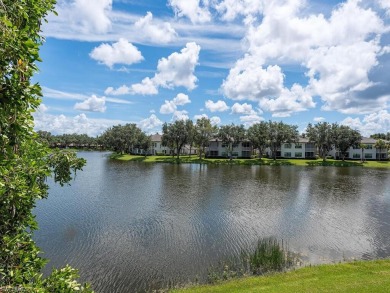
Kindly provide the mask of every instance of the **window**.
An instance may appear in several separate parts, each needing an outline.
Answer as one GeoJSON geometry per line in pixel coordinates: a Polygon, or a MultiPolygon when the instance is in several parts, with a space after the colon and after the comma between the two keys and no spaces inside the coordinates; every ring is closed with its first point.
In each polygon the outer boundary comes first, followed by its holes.
{"type": "Polygon", "coordinates": [[[366,147],[366,149],[372,149],[373,147],[373,145],[371,144],[367,144],[366,147]]]}
{"type": "Polygon", "coordinates": [[[247,148],[251,147],[250,146],[250,142],[242,142],[242,147],[247,148]]]}
{"type": "Polygon", "coordinates": [[[248,158],[251,157],[251,151],[242,151],[242,157],[248,158]]]}
{"type": "Polygon", "coordinates": [[[312,143],[306,143],[306,148],[313,148],[316,146],[312,143]]]}
{"type": "Polygon", "coordinates": [[[284,157],[288,158],[291,157],[291,152],[285,152],[284,155],[284,157]]]}
{"type": "Polygon", "coordinates": [[[295,149],[302,149],[302,144],[295,144],[295,149]]]}
{"type": "Polygon", "coordinates": [[[289,149],[291,149],[291,144],[290,143],[286,143],[285,145],[284,143],[284,148],[289,149]]]}
{"type": "Polygon", "coordinates": [[[210,156],[213,157],[217,157],[218,155],[218,151],[210,151],[210,156]]]}
{"type": "Polygon", "coordinates": [[[361,149],[359,145],[354,145],[353,148],[354,149],[356,150],[361,149]]]}
{"type": "Polygon", "coordinates": [[[364,155],[365,159],[372,159],[372,154],[371,153],[367,153],[364,155]]]}
{"type": "Polygon", "coordinates": [[[222,143],[222,147],[224,148],[228,147],[228,144],[224,143],[222,143]]]}
{"type": "Polygon", "coordinates": [[[314,156],[314,152],[305,152],[305,157],[308,158],[313,158],[314,156]]]}
{"type": "Polygon", "coordinates": [[[361,157],[361,155],[356,153],[354,153],[353,156],[354,159],[360,159],[361,157]]]}
{"type": "Polygon", "coordinates": [[[297,152],[296,154],[295,152],[295,157],[298,158],[302,158],[302,152],[297,152]]]}

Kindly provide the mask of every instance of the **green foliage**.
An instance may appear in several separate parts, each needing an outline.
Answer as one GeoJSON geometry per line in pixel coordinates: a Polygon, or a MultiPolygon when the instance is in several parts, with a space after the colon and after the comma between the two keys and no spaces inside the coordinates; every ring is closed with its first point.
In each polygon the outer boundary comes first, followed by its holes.
{"type": "Polygon", "coordinates": [[[210,268],[208,271],[208,283],[214,283],[222,280],[226,280],[239,277],[251,275],[262,275],[270,272],[283,271],[297,264],[298,259],[292,255],[292,253],[288,251],[286,245],[273,238],[264,238],[259,240],[256,246],[251,250],[245,250],[241,252],[241,254],[210,268]]]}
{"type": "Polygon", "coordinates": [[[76,153],[72,152],[63,152],[56,150],[49,155],[48,160],[48,165],[51,167],[54,174],[54,178],[55,182],[58,182],[62,187],[66,183],[70,182],[72,179],[72,170],[74,173],[76,175],[77,170],[82,170],[82,168],[86,163],[85,159],[77,158],[76,153]]]}
{"type": "Polygon", "coordinates": [[[382,158],[382,154],[381,154],[383,149],[388,149],[389,147],[389,146],[386,142],[381,139],[379,139],[375,144],[375,148],[379,150],[379,157],[380,161],[382,158]]]}
{"type": "MultiPolygon", "coordinates": [[[[55,181],[64,184],[71,179],[71,173],[81,169],[85,162],[74,155],[59,152],[51,155],[44,141],[41,141],[33,130],[33,120],[32,113],[40,105],[41,91],[39,84],[31,84],[30,80],[37,68],[35,62],[39,61],[39,48],[44,39],[39,35],[41,22],[48,13],[54,9],[55,0],[0,0],[0,6],[0,156],[0,292],[6,291],[11,292],[19,291],[34,292],[55,292],[49,290],[40,272],[46,262],[38,256],[40,252],[32,239],[32,233],[37,227],[32,211],[37,200],[46,197],[48,188],[45,180],[53,171],[55,181]]],[[[75,276],[73,271],[63,271],[63,276],[52,275],[51,283],[60,282],[65,278],[71,279],[75,276]]],[[[62,292],[74,292],[71,290],[62,292]]]]}
{"type": "Polygon", "coordinates": [[[216,126],[212,126],[210,119],[203,117],[202,118],[197,120],[196,122],[195,129],[195,142],[199,147],[199,158],[202,159],[202,154],[205,153],[205,148],[209,145],[210,139],[212,139],[216,134],[218,130],[216,126]]]}
{"type": "Polygon", "coordinates": [[[117,125],[112,127],[108,129],[98,138],[98,142],[106,148],[114,151],[118,153],[128,153],[132,151],[135,147],[140,145],[143,141],[145,135],[140,128],[137,127],[136,124],[127,124],[123,125],[117,125]]]}
{"type": "Polygon", "coordinates": [[[169,292],[204,293],[222,293],[227,292],[231,293],[252,292],[288,293],[293,292],[363,292],[389,292],[390,284],[390,259],[385,260],[367,261],[357,261],[349,263],[331,264],[306,267],[284,273],[279,273],[258,277],[259,276],[236,279],[215,285],[201,286],[196,286],[192,288],[178,289],[169,292]]]}
{"type": "Polygon", "coordinates": [[[265,150],[268,145],[269,137],[268,139],[269,129],[269,123],[262,121],[262,122],[252,125],[248,130],[248,138],[252,143],[254,148],[257,148],[259,152],[259,158],[261,158],[265,150]]]}
{"type": "Polygon", "coordinates": [[[285,248],[283,242],[279,242],[273,238],[266,238],[259,240],[256,247],[253,252],[251,252],[244,254],[244,258],[248,261],[250,270],[254,275],[260,275],[266,273],[270,271],[279,271],[289,267],[293,265],[294,263],[293,259],[285,248]]]}
{"type": "Polygon", "coordinates": [[[66,147],[79,148],[86,148],[97,147],[97,138],[90,137],[86,134],[77,134],[75,133],[71,134],[53,135],[49,132],[40,130],[41,131],[37,131],[40,140],[46,144],[51,147],[68,148],[66,147]]]}
{"type": "Polygon", "coordinates": [[[169,124],[165,123],[163,125],[162,145],[167,146],[172,149],[175,149],[176,154],[178,160],[182,148],[184,145],[189,143],[193,141],[194,127],[192,120],[177,120],[174,122],[169,124]]]}
{"type": "Polygon", "coordinates": [[[339,150],[344,161],[346,154],[351,146],[358,146],[362,139],[362,137],[358,131],[352,129],[348,126],[340,125],[336,125],[333,130],[334,132],[334,143],[335,147],[339,150]]]}
{"type": "Polygon", "coordinates": [[[336,130],[338,126],[337,124],[330,124],[326,122],[319,122],[313,126],[311,123],[309,123],[306,130],[306,134],[310,142],[314,143],[318,147],[320,158],[321,156],[325,162],[326,156],[333,146],[335,144],[336,130]]]}
{"type": "Polygon", "coordinates": [[[299,126],[286,124],[282,122],[278,122],[268,121],[268,144],[271,150],[273,159],[276,160],[276,155],[277,151],[281,146],[282,143],[290,143],[295,142],[298,138],[299,134],[297,128],[299,126]]]}
{"type": "Polygon", "coordinates": [[[225,149],[227,154],[230,159],[232,159],[233,148],[235,144],[239,142],[244,140],[246,137],[246,131],[243,125],[237,126],[239,125],[230,124],[232,125],[224,125],[219,128],[218,135],[218,139],[221,139],[222,143],[225,144],[225,149]]]}
{"type": "Polygon", "coordinates": [[[390,141],[390,132],[385,133],[387,134],[383,133],[377,133],[370,136],[372,138],[376,139],[380,139],[390,141]]]}

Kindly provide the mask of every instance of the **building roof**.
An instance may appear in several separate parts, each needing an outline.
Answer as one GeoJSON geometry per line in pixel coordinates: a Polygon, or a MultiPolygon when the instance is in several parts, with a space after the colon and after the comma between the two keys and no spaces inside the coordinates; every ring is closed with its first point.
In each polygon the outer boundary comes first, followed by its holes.
{"type": "Polygon", "coordinates": [[[371,138],[363,137],[361,141],[362,144],[374,144],[379,140],[377,140],[373,138],[371,138]]]}
{"type": "Polygon", "coordinates": [[[298,139],[298,143],[309,143],[309,139],[305,137],[299,137],[298,139]]]}
{"type": "Polygon", "coordinates": [[[162,137],[163,136],[158,133],[157,133],[153,135],[151,135],[151,141],[154,142],[161,142],[162,137]]]}

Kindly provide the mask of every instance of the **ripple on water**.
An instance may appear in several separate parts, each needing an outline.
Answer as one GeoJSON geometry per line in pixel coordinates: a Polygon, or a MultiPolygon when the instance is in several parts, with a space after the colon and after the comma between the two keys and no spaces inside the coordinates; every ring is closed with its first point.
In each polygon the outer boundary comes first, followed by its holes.
{"type": "Polygon", "coordinates": [[[243,166],[217,166],[150,164],[112,161],[98,153],[81,153],[89,162],[70,187],[60,188],[51,184],[50,197],[40,202],[35,211],[40,227],[35,236],[39,245],[51,261],[49,266],[63,266],[66,262],[79,269],[83,281],[90,281],[97,292],[140,292],[205,278],[209,267],[240,253],[244,249],[253,248],[259,238],[274,237],[287,241],[291,250],[301,253],[310,262],[330,262],[352,257],[367,258],[390,256],[390,172],[386,170],[347,168],[243,166]]]}

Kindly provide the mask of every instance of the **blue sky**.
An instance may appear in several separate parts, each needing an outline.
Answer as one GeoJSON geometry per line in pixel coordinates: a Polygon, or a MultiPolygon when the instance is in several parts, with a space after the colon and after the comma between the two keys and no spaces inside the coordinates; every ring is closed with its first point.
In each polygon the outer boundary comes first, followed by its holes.
{"type": "Polygon", "coordinates": [[[59,0],[56,9],[58,16],[50,15],[42,31],[47,40],[40,51],[43,62],[39,64],[40,72],[33,78],[43,87],[43,103],[35,115],[36,129],[46,130],[56,134],[77,132],[96,136],[112,125],[136,122],[147,133],[160,132],[162,123],[187,118],[194,120],[205,115],[218,125],[231,123],[249,125],[264,120],[275,120],[297,125],[302,132],[307,124],[321,121],[338,122],[360,130],[364,135],[390,131],[390,86],[388,77],[390,66],[390,2],[386,0],[359,1],[249,0],[93,0],[59,0]]]}

